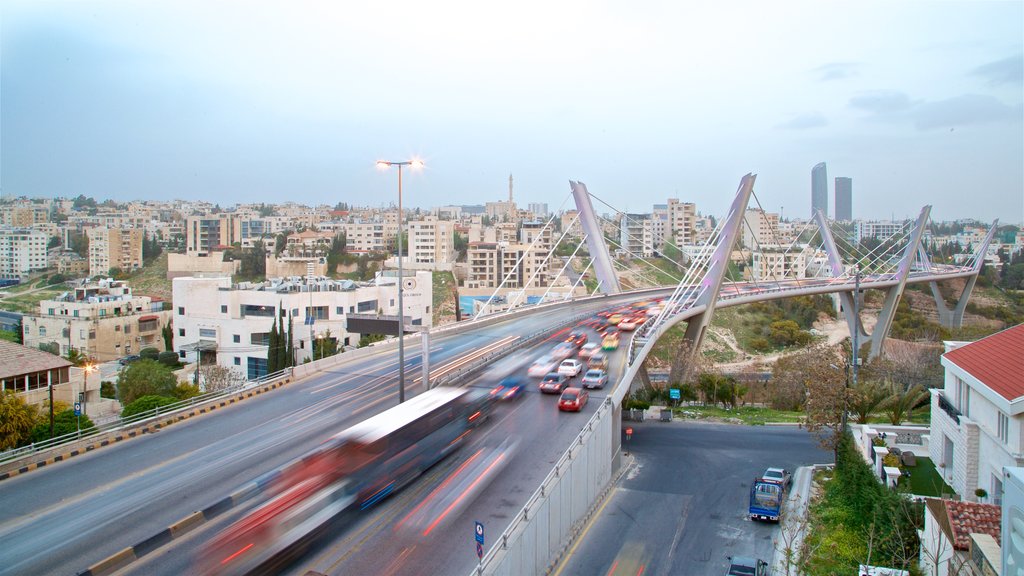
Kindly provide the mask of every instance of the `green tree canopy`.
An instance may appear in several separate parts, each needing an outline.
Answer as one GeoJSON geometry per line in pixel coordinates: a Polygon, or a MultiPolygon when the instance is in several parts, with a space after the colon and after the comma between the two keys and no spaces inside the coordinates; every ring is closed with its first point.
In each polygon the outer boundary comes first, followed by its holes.
{"type": "Polygon", "coordinates": [[[146,395],[139,398],[130,403],[122,410],[121,417],[126,418],[153,410],[155,408],[177,403],[179,400],[174,397],[155,395],[146,395]]]}
{"type": "Polygon", "coordinates": [[[0,395],[0,450],[10,450],[28,442],[31,436],[31,432],[37,417],[37,411],[35,407],[27,404],[21,396],[11,391],[2,391],[0,395]]]}
{"type": "MultiPolygon", "coordinates": [[[[53,437],[55,438],[81,430],[83,433],[90,432],[96,427],[88,416],[84,415],[80,417],[76,417],[73,409],[68,409],[59,412],[54,415],[54,420],[53,437]]],[[[51,438],[49,421],[48,417],[39,421],[31,430],[31,437],[33,442],[40,442],[51,438]]]]}
{"type": "Polygon", "coordinates": [[[143,396],[153,395],[173,397],[177,382],[176,378],[170,368],[150,359],[143,359],[129,365],[121,372],[118,383],[118,390],[119,400],[124,407],[143,396]]]}

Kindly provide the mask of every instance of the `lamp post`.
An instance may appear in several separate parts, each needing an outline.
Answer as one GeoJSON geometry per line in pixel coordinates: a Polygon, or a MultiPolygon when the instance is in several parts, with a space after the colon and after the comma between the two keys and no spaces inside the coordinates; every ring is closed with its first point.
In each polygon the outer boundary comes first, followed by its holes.
{"type": "Polygon", "coordinates": [[[399,403],[405,402],[404,374],[404,313],[403,296],[402,251],[403,229],[402,204],[402,166],[409,166],[416,169],[423,167],[424,163],[419,158],[406,161],[392,161],[378,160],[376,164],[378,168],[383,170],[393,166],[398,166],[398,299],[398,327],[399,349],[399,403]]]}

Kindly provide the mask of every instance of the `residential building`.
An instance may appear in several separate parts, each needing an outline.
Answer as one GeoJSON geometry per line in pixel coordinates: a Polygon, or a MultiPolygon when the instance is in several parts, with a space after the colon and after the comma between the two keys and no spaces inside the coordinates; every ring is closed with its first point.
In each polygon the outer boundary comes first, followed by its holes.
{"type": "Polygon", "coordinates": [[[528,203],[528,211],[532,214],[534,218],[545,218],[549,215],[548,207],[548,203],[528,203]]]}
{"type": "Polygon", "coordinates": [[[828,216],[828,185],[826,164],[823,162],[817,164],[812,168],[811,177],[811,219],[819,211],[823,212],[826,217],[828,216]]]}
{"type": "Polygon", "coordinates": [[[47,249],[48,237],[44,232],[22,228],[0,228],[0,279],[19,279],[33,271],[46,269],[47,265],[47,249]]]}
{"type": "Polygon", "coordinates": [[[49,206],[22,201],[12,204],[0,206],[0,226],[16,228],[28,228],[35,224],[44,223],[49,221],[49,206]]]}
{"type": "Polygon", "coordinates": [[[813,254],[813,250],[806,246],[793,246],[763,245],[757,250],[752,250],[752,257],[751,276],[754,281],[767,281],[805,278],[809,260],[813,254]]]}
{"type": "MultiPolygon", "coordinates": [[[[266,375],[269,334],[277,316],[286,328],[291,317],[295,363],[301,363],[312,356],[311,339],[328,337],[336,340],[340,347],[357,345],[362,334],[348,332],[347,326],[349,314],[378,314],[397,317],[397,278],[380,275],[374,282],[358,283],[317,277],[312,279],[301,277],[286,279],[277,278],[258,284],[232,284],[230,278],[174,278],[173,283],[175,350],[186,360],[200,353],[222,366],[235,369],[251,379],[266,375]]],[[[404,277],[403,300],[407,325],[430,327],[432,323],[432,284],[430,271],[420,271],[404,277]]]]}
{"type": "Polygon", "coordinates": [[[652,214],[650,218],[643,220],[642,239],[642,256],[646,258],[656,257],[661,255],[665,242],[665,237],[667,226],[667,218],[652,214]]]}
{"type": "Polygon", "coordinates": [[[608,246],[611,251],[621,250],[631,257],[638,257],[643,253],[644,221],[649,218],[649,214],[628,213],[624,213],[619,223],[618,246],[608,246]]]}
{"type": "Polygon", "coordinates": [[[560,218],[561,230],[566,231],[566,238],[578,239],[582,239],[583,235],[582,227],[578,218],[578,212],[574,209],[564,211],[560,218]]]}
{"type": "Polygon", "coordinates": [[[871,237],[880,239],[884,239],[898,235],[905,229],[905,223],[901,222],[885,221],[863,221],[859,220],[854,223],[854,243],[859,244],[863,239],[871,237]]]}
{"type": "Polygon", "coordinates": [[[456,255],[454,245],[454,221],[440,220],[433,216],[429,216],[421,220],[410,221],[408,225],[409,255],[413,263],[434,264],[449,264],[454,262],[456,255]]]}
{"type": "Polygon", "coordinates": [[[142,267],[142,248],[144,233],[142,229],[134,228],[113,228],[99,227],[90,229],[86,231],[89,241],[89,266],[90,274],[94,276],[106,276],[113,267],[125,271],[131,271],[142,267]]]}
{"type": "Polygon", "coordinates": [[[186,219],[185,233],[186,253],[197,253],[202,256],[222,248],[231,247],[233,243],[241,241],[241,220],[233,213],[220,213],[201,216],[191,216],[186,219]]]}
{"type": "Polygon", "coordinates": [[[63,358],[35,348],[0,339],[0,358],[5,359],[0,364],[0,390],[21,393],[28,404],[41,404],[48,399],[50,386],[54,387],[54,398],[66,402],[72,401],[69,385],[69,369],[73,364],[63,358]]]}
{"type": "Polygon", "coordinates": [[[1002,574],[1009,576],[1024,576],[1024,467],[1005,467],[1004,472],[1004,494],[1001,506],[1002,510],[1001,529],[1001,566],[1003,570],[1002,574]]]}
{"type": "Polygon", "coordinates": [[[852,178],[846,177],[836,177],[834,186],[835,200],[835,220],[840,221],[852,221],[852,178]]]}
{"type": "Polygon", "coordinates": [[[931,498],[925,499],[925,518],[921,541],[921,567],[924,573],[935,576],[977,576],[1009,574],[1000,570],[1001,507],[996,505],[931,498]]]}
{"type": "Polygon", "coordinates": [[[680,202],[678,199],[670,198],[667,202],[666,208],[668,220],[668,236],[676,246],[691,245],[696,243],[696,204],[680,202]]]}
{"type": "Polygon", "coordinates": [[[1024,466],[1024,378],[1024,323],[972,343],[948,342],[941,362],[945,370],[944,389],[932,389],[930,457],[939,469],[948,484],[965,500],[977,500],[976,489],[985,489],[992,503],[1000,503],[1003,491],[1002,468],[1024,466]]]}
{"type": "Polygon", "coordinates": [[[64,249],[57,247],[49,251],[47,257],[48,267],[56,269],[57,273],[70,278],[80,278],[89,274],[89,261],[73,251],[64,249]]]}
{"type": "Polygon", "coordinates": [[[468,247],[467,256],[469,267],[466,283],[466,288],[499,288],[513,289],[547,286],[549,282],[548,265],[545,261],[551,249],[551,230],[540,223],[524,223],[522,242],[471,242],[468,247]],[[534,239],[538,239],[536,243],[530,246],[534,239]]]}
{"type": "Polygon", "coordinates": [[[747,209],[744,215],[744,224],[742,228],[742,241],[744,246],[753,250],[763,246],[782,244],[778,230],[779,226],[779,215],[775,213],[769,213],[754,209],[747,209]]]}
{"type": "Polygon", "coordinates": [[[362,221],[358,220],[344,224],[343,228],[346,238],[348,251],[358,253],[381,252],[389,252],[394,248],[397,235],[397,223],[392,224],[381,221],[362,221]]]}
{"type": "Polygon", "coordinates": [[[101,362],[114,360],[129,354],[133,354],[145,347],[163,348],[162,329],[171,319],[171,310],[164,310],[163,301],[146,296],[134,295],[126,281],[103,280],[78,287],[53,300],[44,300],[39,303],[39,314],[23,316],[23,338],[27,346],[42,347],[66,356],[72,347],[101,362]]]}

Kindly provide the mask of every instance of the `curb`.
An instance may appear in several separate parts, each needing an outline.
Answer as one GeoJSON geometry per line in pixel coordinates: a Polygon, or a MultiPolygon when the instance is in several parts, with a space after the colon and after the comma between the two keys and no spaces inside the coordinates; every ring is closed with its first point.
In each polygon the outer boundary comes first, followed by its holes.
{"type": "Polygon", "coordinates": [[[101,440],[97,440],[68,451],[0,473],[0,481],[8,479],[103,447],[147,433],[152,433],[177,422],[196,416],[201,415],[243,400],[275,389],[291,382],[291,378],[286,378],[273,383],[250,390],[241,392],[228,398],[223,399],[168,416],[158,418],[154,421],[130,430],[117,432],[101,440]]]}
{"type": "MultiPolygon", "coordinates": [[[[85,570],[77,573],[77,576],[104,576],[115,572],[129,565],[140,558],[187,534],[193,530],[247,500],[261,490],[260,481],[254,481],[226,497],[200,511],[194,512],[153,535],[100,561],[95,563],[85,570]]],[[[272,478],[264,478],[262,484],[267,482],[272,478]]]]}

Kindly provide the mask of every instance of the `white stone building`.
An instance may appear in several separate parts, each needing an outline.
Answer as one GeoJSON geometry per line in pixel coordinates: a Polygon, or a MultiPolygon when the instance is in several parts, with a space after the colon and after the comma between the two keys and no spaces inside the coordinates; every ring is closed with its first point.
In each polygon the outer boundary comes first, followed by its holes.
{"type": "Polygon", "coordinates": [[[779,224],[779,215],[775,213],[768,213],[754,209],[747,209],[744,215],[744,224],[742,228],[742,242],[745,247],[752,249],[764,246],[782,243],[778,232],[779,224]]]}
{"type": "Polygon", "coordinates": [[[35,270],[44,270],[47,266],[47,248],[48,236],[43,232],[35,230],[11,228],[0,228],[0,279],[19,279],[35,270]]]}
{"type": "Polygon", "coordinates": [[[951,487],[965,500],[977,501],[976,490],[980,488],[987,492],[989,502],[1000,503],[1003,491],[1002,468],[1024,466],[1024,373],[1024,323],[972,343],[947,342],[941,362],[945,369],[945,384],[942,390],[932,389],[930,457],[951,487]]]}
{"type": "Polygon", "coordinates": [[[752,262],[751,271],[752,279],[758,281],[768,281],[805,278],[809,259],[813,255],[813,251],[807,246],[798,246],[786,247],[766,245],[761,245],[759,250],[752,250],[752,262]]]}
{"type": "Polygon", "coordinates": [[[420,264],[449,264],[455,261],[454,236],[454,222],[439,219],[429,216],[421,220],[413,220],[408,223],[409,252],[412,262],[420,264]]]}
{"type": "MultiPolygon", "coordinates": [[[[174,278],[173,283],[175,349],[185,361],[194,361],[198,350],[202,351],[205,364],[207,356],[215,357],[218,365],[235,369],[252,379],[264,375],[267,367],[268,337],[277,314],[281,315],[283,325],[287,327],[289,314],[292,320],[293,342],[296,364],[302,363],[312,355],[311,339],[329,337],[337,341],[338,347],[358,345],[361,334],[348,331],[347,320],[350,314],[375,314],[398,316],[396,277],[379,276],[373,283],[356,283],[316,277],[311,284],[305,277],[277,278],[265,283],[232,285],[230,278],[174,278]]],[[[421,271],[404,277],[403,302],[407,325],[430,327],[432,323],[432,278],[430,272],[421,271]]]]}

